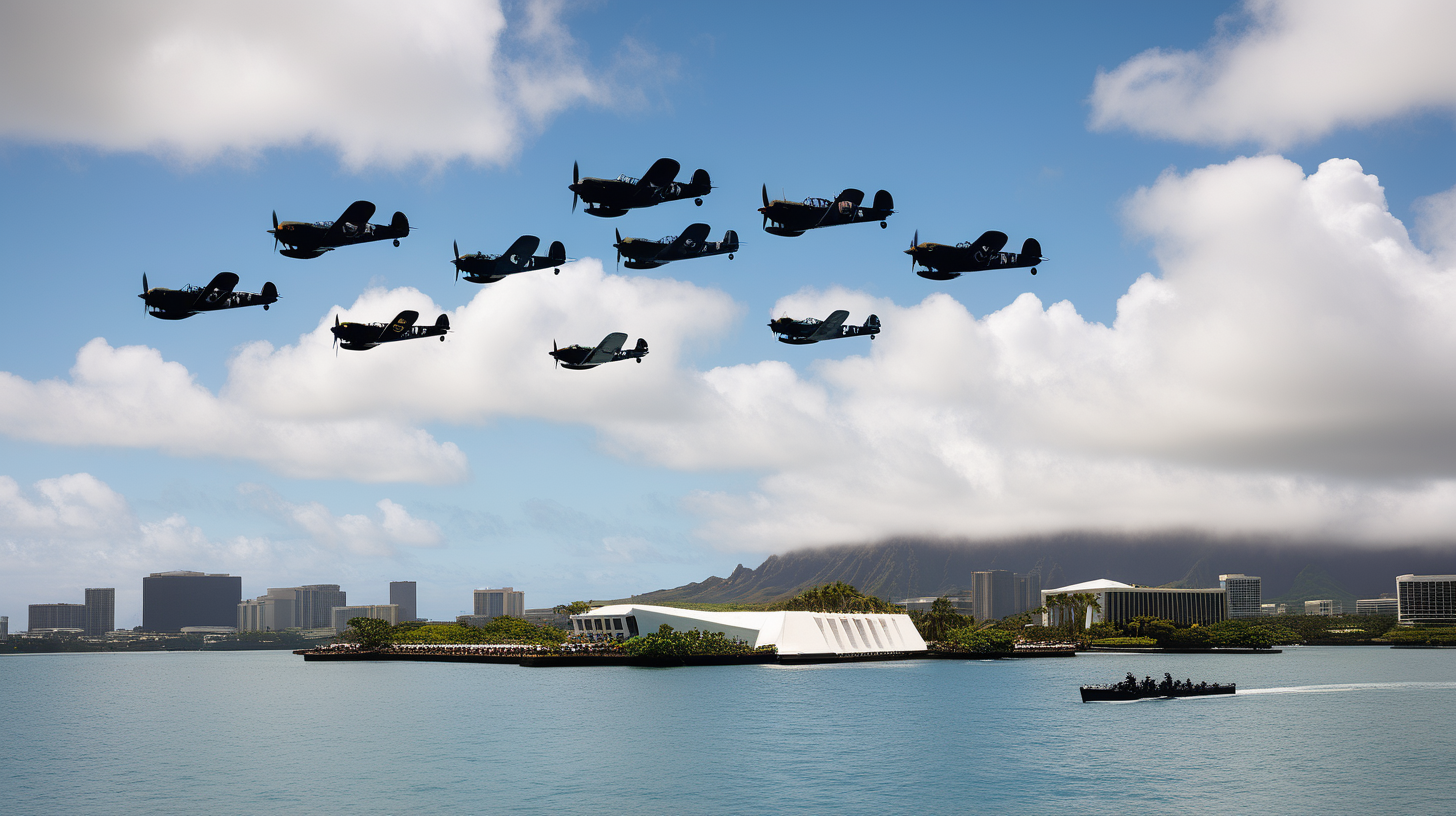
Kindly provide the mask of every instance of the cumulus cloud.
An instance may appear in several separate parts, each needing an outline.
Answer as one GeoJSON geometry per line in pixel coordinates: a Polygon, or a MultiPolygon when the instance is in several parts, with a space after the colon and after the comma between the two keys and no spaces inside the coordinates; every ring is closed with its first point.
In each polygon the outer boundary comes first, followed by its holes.
{"type": "Polygon", "coordinates": [[[465,456],[451,443],[439,443],[427,432],[384,419],[296,420],[267,418],[215,396],[178,363],[164,361],[156,349],[135,346],[114,348],[98,337],[81,348],[69,380],[31,381],[0,371],[0,427],[7,436],[56,444],[149,448],[179,456],[217,456],[254,461],[286,475],[308,478],[348,478],[363,481],[397,481],[450,482],[466,477],[465,456]]]}
{"type": "Polygon", "coordinates": [[[283,523],[283,535],[213,537],[179,513],[151,521],[139,518],[127,500],[106,483],[85,472],[37,481],[27,489],[8,476],[0,475],[0,558],[6,566],[0,573],[0,597],[11,601],[12,629],[24,629],[25,621],[12,617],[28,603],[82,602],[84,587],[116,587],[118,624],[135,625],[140,612],[140,578],[153,572],[180,569],[245,575],[250,581],[297,582],[300,575],[338,576],[356,571],[359,558],[394,556],[396,547],[438,546],[444,536],[433,522],[412,516],[404,506],[385,498],[378,502],[379,516],[336,515],[319,502],[296,504],[282,500],[266,487],[246,484],[241,490],[263,516],[283,523]],[[352,556],[341,564],[340,551],[352,556]]]}
{"type": "Polygon", "coordinates": [[[1391,0],[1375,3],[1358,0],[1245,0],[1245,26],[1217,36],[1197,52],[1150,49],[1110,71],[1097,73],[1091,100],[1093,129],[1123,127],[1149,135],[1199,143],[1230,144],[1251,141],[1275,149],[1319,137],[1339,127],[1363,125],[1420,110],[1456,110],[1456,49],[1450,48],[1450,32],[1456,29],[1456,5],[1444,0],[1391,0]]]}
{"type": "Polygon", "coordinates": [[[292,3],[280,0],[235,4],[159,0],[121,5],[61,1],[0,5],[0,136],[29,141],[73,143],[111,150],[156,152],[194,163],[227,154],[250,155],[270,147],[312,144],[334,148],[347,166],[441,164],[460,157],[479,164],[510,159],[525,136],[564,109],[581,104],[641,103],[634,79],[669,70],[632,42],[617,67],[594,72],[560,19],[560,2],[527,2],[519,25],[509,20],[496,0],[423,0],[405,5],[374,0],[292,3]]]}

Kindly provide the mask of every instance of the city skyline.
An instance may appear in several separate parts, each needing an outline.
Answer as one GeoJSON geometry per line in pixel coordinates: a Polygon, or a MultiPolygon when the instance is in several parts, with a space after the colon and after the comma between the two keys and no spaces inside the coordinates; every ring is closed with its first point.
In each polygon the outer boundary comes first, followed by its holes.
{"type": "Polygon", "coordinates": [[[914,537],[967,543],[1079,532],[1133,537],[1171,530],[1336,550],[1451,549],[1456,505],[1450,318],[1456,307],[1456,164],[1450,160],[1456,64],[1444,36],[1456,23],[1450,4],[1187,3],[1057,7],[936,5],[900,16],[869,4],[785,6],[771,24],[701,6],[420,3],[404,26],[387,14],[298,9],[286,31],[260,8],[157,3],[69,13],[64,3],[0,7],[0,215],[18,238],[0,245],[17,339],[0,352],[0,611],[19,621],[23,604],[115,585],[116,625],[141,622],[140,576],[177,568],[243,576],[243,597],[315,581],[383,589],[402,575],[416,581],[423,616],[481,586],[525,586],[544,604],[676,587],[796,549],[914,537]],[[570,175],[639,176],[661,156],[712,172],[712,194],[604,220],[571,211],[570,175]],[[297,261],[274,253],[271,220],[330,220],[356,199],[409,215],[411,235],[297,261]],[[967,242],[989,229],[1039,241],[1049,259],[1038,270],[978,271],[947,282],[914,276],[904,251],[912,241],[967,242]],[[850,224],[787,239],[758,230],[760,198],[832,197],[849,187],[894,194],[888,225],[850,224]],[[166,322],[144,315],[138,286],[204,285],[222,270],[239,274],[241,292],[276,283],[278,303],[166,322]],[[741,251],[641,272],[617,269],[612,238],[678,234],[693,220],[741,235],[741,251]],[[570,263],[484,285],[455,281],[451,250],[502,252],[521,234],[564,243],[570,263]],[[333,321],[386,321],[405,308],[450,319],[447,339],[334,354],[333,321]],[[883,321],[878,336],[794,348],[774,342],[766,321],[839,310],[883,321]],[[591,343],[616,330],[652,344],[643,363],[576,372],[552,368],[551,344],[591,343]]]}

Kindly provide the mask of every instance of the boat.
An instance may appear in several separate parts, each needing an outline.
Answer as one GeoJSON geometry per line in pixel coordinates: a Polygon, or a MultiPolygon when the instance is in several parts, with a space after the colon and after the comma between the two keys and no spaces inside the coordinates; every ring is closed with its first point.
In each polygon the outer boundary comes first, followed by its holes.
{"type": "Polygon", "coordinates": [[[1176,681],[1166,672],[1161,683],[1148,677],[1140,681],[1129,672],[1124,681],[1109,685],[1085,685],[1080,688],[1082,702],[1128,701],[1141,699],[1195,697],[1218,695],[1231,695],[1236,693],[1236,684],[1230,683],[1226,684],[1202,682],[1195,684],[1190,680],[1176,681]]]}

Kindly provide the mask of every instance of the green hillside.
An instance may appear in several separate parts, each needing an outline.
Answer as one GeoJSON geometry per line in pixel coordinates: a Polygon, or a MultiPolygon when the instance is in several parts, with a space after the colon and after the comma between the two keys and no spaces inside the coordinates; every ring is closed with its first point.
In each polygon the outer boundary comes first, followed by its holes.
{"type": "Polygon", "coordinates": [[[1282,595],[1274,598],[1266,598],[1265,602],[1274,603],[1300,603],[1310,600],[1330,599],[1342,602],[1346,614],[1353,614],[1356,597],[1342,586],[1320,566],[1311,564],[1300,571],[1289,590],[1282,595]]]}

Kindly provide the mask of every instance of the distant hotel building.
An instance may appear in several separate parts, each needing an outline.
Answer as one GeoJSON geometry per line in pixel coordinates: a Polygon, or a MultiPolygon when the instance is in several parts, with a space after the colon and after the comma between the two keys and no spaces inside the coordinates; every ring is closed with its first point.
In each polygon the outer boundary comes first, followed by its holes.
{"type": "Polygon", "coordinates": [[[100,637],[114,630],[115,608],[115,588],[85,588],[86,623],[86,635],[100,637]]]}
{"type": "Polygon", "coordinates": [[[979,621],[999,620],[1008,616],[1028,611],[1038,606],[1041,593],[1039,573],[1016,574],[1006,570],[972,571],[971,614],[979,621]]]}
{"type": "Polygon", "coordinates": [[[83,634],[86,629],[86,604],[54,603],[56,604],[29,604],[28,631],[33,632],[40,630],[76,630],[76,634],[83,634]]]}
{"type": "Polygon", "coordinates": [[[1398,600],[1394,598],[1377,598],[1375,599],[1361,599],[1356,601],[1356,615],[1398,615],[1398,600]]]}
{"type": "Polygon", "coordinates": [[[332,609],[347,605],[346,592],[341,590],[339,585],[306,585],[301,587],[269,588],[267,594],[252,600],[239,602],[236,609],[236,626],[239,631],[280,631],[292,628],[312,629],[333,627],[332,609]]]}
{"type": "Polygon", "coordinates": [[[1231,619],[1244,618],[1256,618],[1261,616],[1262,596],[1260,577],[1240,574],[1224,574],[1219,576],[1220,586],[1225,592],[1226,606],[1226,616],[1231,619]]]}
{"type": "MultiPolygon", "coordinates": [[[[1225,590],[1221,589],[1178,589],[1151,587],[1139,587],[1104,579],[1058,588],[1041,591],[1042,606],[1046,606],[1047,598],[1052,595],[1087,593],[1095,596],[1101,609],[1088,608],[1084,625],[1102,622],[1122,623],[1140,616],[1153,616],[1186,625],[1196,624],[1205,625],[1224,620],[1226,616],[1225,590]]],[[[1065,623],[1066,610],[1049,610],[1043,616],[1044,625],[1052,626],[1065,623]]]]}
{"type": "Polygon", "coordinates": [[[1317,616],[1340,616],[1344,614],[1341,601],[1327,599],[1304,601],[1304,615],[1317,616]]]}
{"type": "Polygon", "coordinates": [[[1456,575],[1420,575],[1409,574],[1398,576],[1396,580],[1399,625],[1407,626],[1421,624],[1456,624],[1456,575]]]}
{"type": "Polygon", "coordinates": [[[224,574],[208,574],[190,571],[172,571],[152,574],[143,578],[143,630],[151,632],[180,632],[183,627],[196,626],[234,626],[237,619],[237,607],[241,600],[241,577],[224,574]]]}
{"type": "Polygon", "coordinates": [[[360,617],[377,619],[386,621],[392,625],[397,625],[400,621],[398,605],[391,604],[387,605],[372,605],[342,606],[332,609],[332,626],[336,633],[343,633],[348,627],[348,620],[360,617]]]}
{"type": "Polygon", "coordinates": [[[0,616],[0,640],[8,639],[9,631],[9,620],[8,616],[0,616]]]}
{"type": "Polygon", "coordinates": [[[393,581],[389,583],[390,603],[399,606],[400,622],[404,622],[417,620],[417,584],[413,581],[393,581]]]}
{"type": "Polygon", "coordinates": [[[483,618],[487,621],[496,617],[507,616],[523,618],[525,610],[523,592],[515,590],[511,587],[496,589],[480,589],[473,591],[474,613],[472,617],[483,618]]]}

